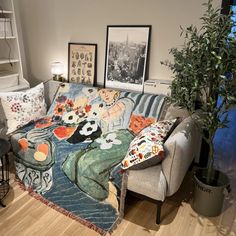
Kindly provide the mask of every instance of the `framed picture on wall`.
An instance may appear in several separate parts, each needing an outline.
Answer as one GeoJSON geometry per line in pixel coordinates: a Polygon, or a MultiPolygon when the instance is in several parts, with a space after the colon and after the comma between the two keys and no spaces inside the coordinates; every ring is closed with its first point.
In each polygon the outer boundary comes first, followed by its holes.
{"type": "Polygon", "coordinates": [[[150,45],[151,25],[129,25],[121,26],[115,25],[113,26],[107,26],[106,50],[105,69],[105,87],[114,88],[120,88],[133,91],[143,92],[144,82],[147,79],[148,73],[149,51],[150,45]]]}
{"type": "Polygon", "coordinates": [[[96,83],[96,78],[97,56],[97,44],[77,43],[69,43],[68,46],[68,78],[69,82],[74,83],[78,83],[90,85],[95,85],[96,83]]]}

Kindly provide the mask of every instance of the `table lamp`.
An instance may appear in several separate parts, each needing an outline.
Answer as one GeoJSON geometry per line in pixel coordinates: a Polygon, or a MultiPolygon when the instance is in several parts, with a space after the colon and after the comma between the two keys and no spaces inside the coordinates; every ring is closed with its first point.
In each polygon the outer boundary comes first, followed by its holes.
{"type": "Polygon", "coordinates": [[[64,68],[63,63],[59,62],[53,62],[51,65],[51,72],[53,75],[53,80],[58,81],[64,81],[64,78],[62,76],[64,72],[64,68]]]}

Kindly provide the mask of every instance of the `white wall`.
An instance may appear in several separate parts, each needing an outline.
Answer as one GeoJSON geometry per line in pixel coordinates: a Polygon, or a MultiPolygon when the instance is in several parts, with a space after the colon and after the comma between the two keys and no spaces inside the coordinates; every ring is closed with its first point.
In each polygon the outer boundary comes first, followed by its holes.
{"type": "MultiPolygon", "coordinates": [[[[20,19],[22,32],[22,39],[24,44],[23,63],[25,63],[24,76],[29,80],[32,85],[51,78],[50,66],[53,61],[60,61],[64,63],[66,71],[64,76],[67,76],[68,48],[68,42],[75,42],[98,43],[98,66],[97,71],[98,83],[103,83],[104,79],[104,73],[106,34],[106,29],[107,25],[152,25],[149,72],[149,78],[156,79],[171,79],[170,71],[165,67],[159,64],[161,60],[170,59],[168,52],[171,47],[181,46],[184,38],[180,38],[180,24],[184,27],[188,26],[192,24],[199,25],[199,19],[203,13],[203,9],[202,4],[205,0],[167,0],[163,1],[157,0],[19,0],[15,0],[16,12],[20,19]]],[[[220,0],[214,0],[220,6],[220,0]]]]}

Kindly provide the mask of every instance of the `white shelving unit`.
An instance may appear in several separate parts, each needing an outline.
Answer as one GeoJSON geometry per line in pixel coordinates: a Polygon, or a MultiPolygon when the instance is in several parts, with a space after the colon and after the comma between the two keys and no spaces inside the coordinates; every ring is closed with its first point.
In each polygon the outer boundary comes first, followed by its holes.
{"type": "Polygon", "coordinates": [[[29,88],[29,84],[27,80],[23,78],[22,65],[19,45],[17,29],[15,14],[14,9],[13,0],[0,0],[0,92],[12,91],[23,90],[29,88]]]}

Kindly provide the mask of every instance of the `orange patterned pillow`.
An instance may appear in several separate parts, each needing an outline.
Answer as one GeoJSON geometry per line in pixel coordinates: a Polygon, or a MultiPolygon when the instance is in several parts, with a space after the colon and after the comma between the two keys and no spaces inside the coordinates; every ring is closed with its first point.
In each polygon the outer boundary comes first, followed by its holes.
{"type": "Polygon", "coordinates": [[[165,120],[156,122],[145,128],[134,138],[130,144],[129,148],[125,157],[122,161],[121,165],[123,169],[141,169],[158,164],[165,158],[164,151],[164,142],[174,128],[176,123],[177,119],[171,120],[165,120]]]}
{"type": "Polygon", "coordinates": [[[130,119],[129,129],[133,131],[133,133],[137,135],[141,130],[153,123],[157,121],[156,120],[155,118],[147,118],[143,116],[139,115],[132,115],[130,119]]]}

